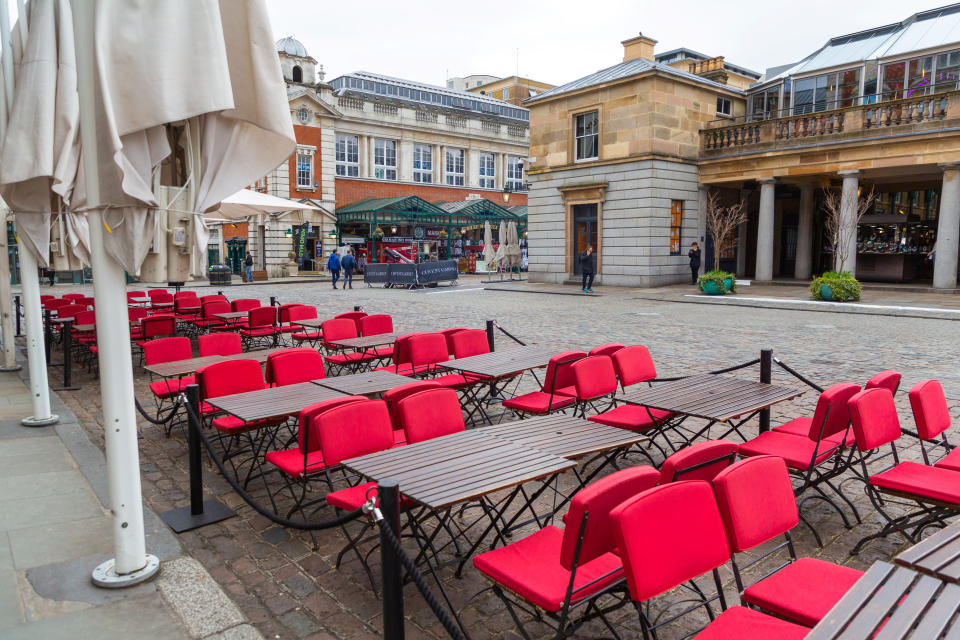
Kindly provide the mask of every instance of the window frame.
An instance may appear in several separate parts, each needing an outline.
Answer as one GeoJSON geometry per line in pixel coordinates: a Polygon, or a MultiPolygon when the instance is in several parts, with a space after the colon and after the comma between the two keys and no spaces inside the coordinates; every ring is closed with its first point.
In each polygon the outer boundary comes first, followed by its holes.
{"type": "Polygon", "coordinates": [[[523,169],[520,161],[522,157],[520,156],[507,155],[505,161],[505,175],[504,186],[509,188],[512,192],[522,191],[526,191],[523,176],[523,169]]]}
{"type": "Polygon", "coordinates": [[[462,148],[444,148],[445,184],[452,186],[465,186],[465,150],[462,148]],[[459,152],[459,159],[455,155],[450,152],[459,152]],[[459,160],[459,170],[456,168],[459,160]]]}
{"type": "Polygon", "coordinates": [[[600,114],[600,110],[598,108],[573,114],[573,157],[575,162],[587,162],[599,160],[600,114]],[[589,116],[594,116],[594,132],[589,134],[578,135],[578,130],[580,126],[580,119],[589,116]],[[581,157],[579,141],[588,138],[594,138],[594,155],[581,157]]]}
{"type": "Polygon", "coordinates": [[[717,98],[717,108],[716,115],[732,117],[732,99],[718,95],[717,98]],[[721,110],[721,106],[725,104],[727,108],[726,111],[721,110]]]}
{"type": "Polygon", "coordinates": [[[296,154],[295,167],[296,181],[295,179],[296,190],[314,190],[313,173],[313,152],[306,149],[297,149],[296,154]],[[302,169],[301,160],[306,158],[306,170],[302,169]]]}
{"type": "Polygon", "coordinates": [[[481,188],[494,189],[496,182],[496,155],[491,152],[482,152],[478,154],[478,186],[481,188]]]}
{"type": "Polygon", "coordinates": [[[433,182],[433,146],[428,144],[415,143],[413,151],[413,181],[418,183],[429,184],[433,182]],[[425,154],[426,160],[423,159],[425,154]]]}
{"type": "Polygon", "coordinates": [[[668,240],[669,255],[674,256],[680,256],[682,248],[683,203],[683,200],[672,199],[670,207],[670,220],[668,240]]]}
{"type": "Polygon", "coordinates": [[[338,177],[359,177],[359,136],[350,134],[336,134],[335,139],[335,175],[338,177]],[[354,145],[353,154],[351,154],[350,143],[352,138],[354,145]],[[356,159],[351,160],[351,155],[356,159]]]}
{"type": "Polygon", "coordinates": [[[397,140],[382,138],[374,138],[374,156],[373,177],[377,179],[395,181],[398,179],[397,170],[397,140]]]}

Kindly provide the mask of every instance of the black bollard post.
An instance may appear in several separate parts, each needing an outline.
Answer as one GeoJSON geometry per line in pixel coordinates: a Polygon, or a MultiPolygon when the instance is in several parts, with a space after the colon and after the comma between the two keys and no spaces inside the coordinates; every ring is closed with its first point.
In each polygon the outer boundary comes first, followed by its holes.
{"type": "Polygon", "coordinates": [[[58,390],[75,390],[80,388],[72,385],[72,331],[73,319],[65,319],[61,326],[63,349],[63,366],[64,370],[63,381],[63,386],[55,389],[58,390]]]}
{"type": "Polygon", "coordinates": [[[486,320],[486,329],[487,339],[490,351],[493,352],[495,349],[494,324],[495,321],[491,320],[486,320]]]}
{"type": "MultiPolygon", "coordinates": [[[[772,370],[772,349],[761,349],[760,362],[760,382],[769,384],[771,382],[772,370]]],[[[770,427],[770,408],[765,408],[760,411],[759,420],[760,418],[759,431],[762,433],[768,431],[770,427]]]]}
{"type": "Polygon", "coordinates": [[[19,295],[14,297],[15,303],[16,327],[16,337],[21,337],[22,335],[21,325],[22,307],[21,299],[19,295]]]}
{"type": "MultiPolygon", "coordinates": [[[[392,547],[386,538],[386,534],[382,532],[380,541],[383,590],[383,640],[404,640],[404,620],[402,566],[392,547]]],[[[392,480],[383,480],[378,485],[378,496],[379,508],[384,519],[398,540],[400,535],[400,493],[398,484],[392,480]]]]}
{"type": "Polygon", "coordinates": [[[362,306],[354,306],[354,312],[362,312],[363,310],[362,306]]]}
{"type": "Polygon", "coordinates": [[[277,306],[277,300],[275,296],[270,296],[270,306],[277,306]]]}
{"type": "Polygon", "coordinates": [[[185,393],[187,406],[188,432],[188,453],[190,480],[190,506],[177,508],[159,514],[162,520],[177,533],[191,530],[227,519],[236,515],[234,511],[216,499],[203,500],[203,490],[200,430],[202,426],[197,418],[200,414],[200,400],[199,385],[193,384],[186,387],[185,393]]]}
{"type": "Polygon", "coordinates": [[[222,295],[220,296],[224,295],[224,294],[222,290],[218,290],[217,295],[222,295]]]}
{"type": "Polygon", "coordinates": [[[52,311],[46,308],[45,312],[44,345],[46,362],[49,366],[51,354],[51,345],[52,337],[51,333],[52,319],[52,311]]]}

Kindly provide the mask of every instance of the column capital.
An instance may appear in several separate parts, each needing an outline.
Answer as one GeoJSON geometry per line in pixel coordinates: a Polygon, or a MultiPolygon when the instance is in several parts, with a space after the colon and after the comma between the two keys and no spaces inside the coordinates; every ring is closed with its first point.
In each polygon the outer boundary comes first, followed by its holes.
{"type": "Polygon", "coordinates": [[[778,180],[774,177],[768,177],[770,178],[765,178],[759,179],[756,181],[762,185],[771,184],[775,184],[778,180]]]}
{"type": "Polygon", "coordinates": [[[861,174],[860,170],[842,170],[837,172],[837,174],[845,178],[850,177],[857,177],[861,174]]]}
{"type": "Polygon", "coordinates": [[[960,162],[953,162],[949,163],[940,163],[937,165],[940,169],[944,171],[953,170],[960,170],[960,162]]]}

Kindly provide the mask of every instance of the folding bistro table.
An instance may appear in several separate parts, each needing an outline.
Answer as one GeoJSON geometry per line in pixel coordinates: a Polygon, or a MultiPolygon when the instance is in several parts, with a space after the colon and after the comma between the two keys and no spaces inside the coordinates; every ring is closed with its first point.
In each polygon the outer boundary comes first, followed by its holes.
{"type": "Polygon", "coordinates": [[[241,312],[232,312],[216,313],[212,315],[224,321],[224,326],[228,328],[238,326],[240,320],[245,319],[249,317],[249,311],[243,311],[241,312]]]}
{"type": "Polygon", "coordinates": [[[303,409],[316,403],[344,396],[343,393],[308,382],[300,383],[211,398],[204,402],[247,423],[276,418],[280,418],[297,414],[303,409]]]}
{"type": "Polygon", "coordinates": [[[150,365],[144,368],[155,375],[166,378],[183,376],[192,374],[202,367],[223,361],[249,359],[258,360],[262,365],[270,354],[284,349],[284,347],[273,348],[251,351],[227,356],[217,355],[199,357],[150,365]]]}
{"type": "Polygon", "coordinates": [[[388,371],[372,371],[370,372],[358,373],[319,379],[310,382],[313,384],[332,389],[346,395],[363,395],[371,397],[376,396],[396,387],[417,381],[409,377],[398,375],[388,371]]]}
{"type": "Polygon", "coordinates": [[[717,422],[725,423],[730,427],[720,438],[735,432],[745,441],[747,440],[739,428],[761,410],[801,395],[805,391],[725,375],[709,374],[700,374],[654,386],[628,390],[617,397],[618,401],[674,413],[677,417],[659,421],[657,432],[663,433],[672,449],[677,450],[666,436],[666,430],[670,429],[683,436],[680,430],[681,423],[690,416],[707,420],[707,425],[696,432],[686,431],[693,434],[685,438],[683,446],[692,442],[707,432],[717,422]]]}
{"type": "MultiPolygon", "coordinates": [[[[336,340],[329,341],[329,343],[341,349],[350,349],[364,356],[370,351],[382,346],[393,345],[397,337],[404,334],[393,332],[395,333],[388,333],[336,340]]],[[[359,370],[364,364],[360,359],[351,365],[351,369],[355,372],[359,370]]]]}

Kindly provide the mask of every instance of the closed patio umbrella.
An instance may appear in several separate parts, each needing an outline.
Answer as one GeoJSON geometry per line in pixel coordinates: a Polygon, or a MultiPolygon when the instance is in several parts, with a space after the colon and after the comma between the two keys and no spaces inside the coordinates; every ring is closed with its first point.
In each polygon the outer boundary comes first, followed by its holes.
{"type": "Polygon", "coordinates": [[[498,245],[493,260],[497,265],[498,269],[503,267],[503,261],[506,255],[506,241],[507,231],[505,222],[501,221],[499,226],[498,235],[498,245]]]}
{"type": "Polygon", "coordinates": [[[493,245],[492,230],[489,221],[484,221],[484,240],[483,257],[488,266],[493,262],[495,255],[495,250],[493,245]]]}
{"type": "Polygon", "coordinates": [[[520,266],[521,260],[521,249],[519,244],[519,240],[516,222],[512,220],[508,224],[507,235],[508,241],[506,251],[508,259],[508,267],[512,269],[520,266]]]}

